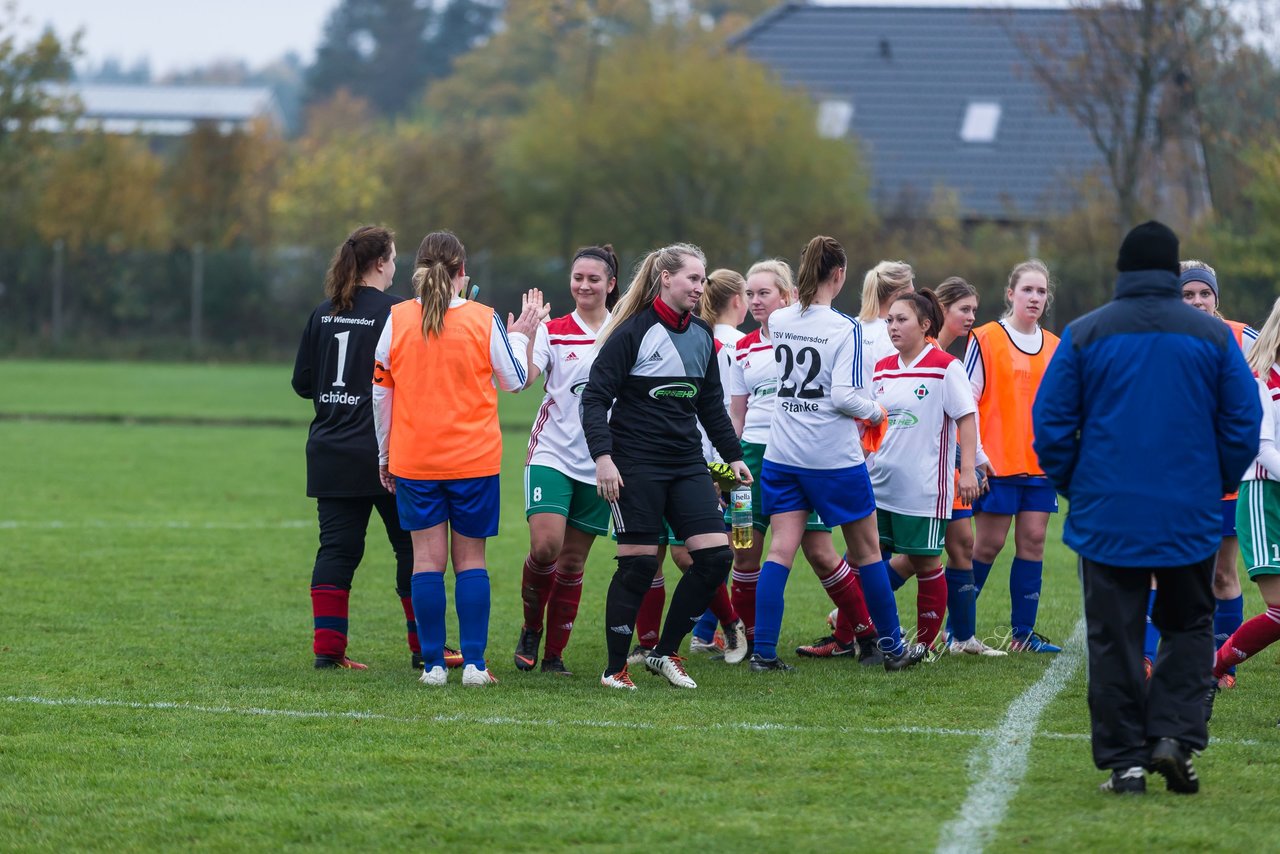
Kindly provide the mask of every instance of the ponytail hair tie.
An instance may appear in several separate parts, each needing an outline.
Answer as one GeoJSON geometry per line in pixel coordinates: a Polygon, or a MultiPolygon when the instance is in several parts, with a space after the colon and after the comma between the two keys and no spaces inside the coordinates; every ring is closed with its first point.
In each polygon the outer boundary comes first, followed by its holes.
{"type": "Polygon", "coordinates": [[[355,247],[355,243],[354,239],[349,237],[346,241],[347,245],[353,248],[355,247]]]}

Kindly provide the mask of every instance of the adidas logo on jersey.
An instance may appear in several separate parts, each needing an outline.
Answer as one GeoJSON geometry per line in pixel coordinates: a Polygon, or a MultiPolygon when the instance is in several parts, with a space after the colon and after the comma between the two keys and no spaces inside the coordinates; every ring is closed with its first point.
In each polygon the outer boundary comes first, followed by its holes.
{"type": "Polygon", "coordinates": [[[577,361],[578,359],[576,352],[570,352],[566,358],[565,357],[565,362],[577,361]]]}
{"type": "Polygon", "coordinates": [[[662,355],[660,351],[655,351],[651,356],[642,362],[642,364],[646,364],[652,362],[658,362],[662,361],[662,355]]]}

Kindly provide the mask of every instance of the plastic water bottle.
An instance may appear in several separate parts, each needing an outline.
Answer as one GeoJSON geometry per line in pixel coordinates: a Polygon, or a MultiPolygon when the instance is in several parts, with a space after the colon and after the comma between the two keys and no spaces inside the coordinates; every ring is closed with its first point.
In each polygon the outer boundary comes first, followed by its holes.
{"type": "Polygon", "coordinates": [[[730,492],[730,518],[732,529],[732,544],[735,549],[746,549],[752,546],[753,534],[752,494],[749,486],[740,485],[730,492]]]}

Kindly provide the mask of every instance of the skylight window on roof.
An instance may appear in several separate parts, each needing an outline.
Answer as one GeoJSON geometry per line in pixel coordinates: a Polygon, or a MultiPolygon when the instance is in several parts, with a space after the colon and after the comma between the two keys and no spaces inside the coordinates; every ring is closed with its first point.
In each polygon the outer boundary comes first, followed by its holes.
{"type": "Polygon", "coordinates": [[[1001,104],[993,101],[970,101],[967,106],[960,130],[960,137],[963,142],[974,144],[990,144],[996,142],[1002,111],[1001,104]]]}
{"type": "Polygon", "coordinates": [[[821,137],[831,139],[839,139],[847,135],[854,110],[852,102],[846,100],[824,100],[819,103],[817,119],[817,131],[821,137]]]}

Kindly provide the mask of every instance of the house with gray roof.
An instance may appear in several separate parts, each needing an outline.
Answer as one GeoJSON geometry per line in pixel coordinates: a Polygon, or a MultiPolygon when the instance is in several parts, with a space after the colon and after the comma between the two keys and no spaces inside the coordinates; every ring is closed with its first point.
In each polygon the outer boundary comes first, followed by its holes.
{"type": "Polygon", "coordinates": [[[187,135],[200,123],[213,123],[224,133],[245,128],[255,120],[265,120],[277,129],[283,128],[284,122],[280,107],[270,87],[260,86],[226,86],[90,84],[77,82],[59,88],[59,95],[70,95],[78,99],[82,109],[76,128],[100,128],[109,133],[134,134],[156,137],[187,135]]]}
{"type": "Polygon", "coordinates": [[[1041,39],[1060,39],[1069,29],[1071,11],[1063,4],[1032,8],[937,6],[925,2],[892,4],[881,2],[823,3],[789,2],[764,15],[731,40],[731,47],[774,69],[784,83],[801,87],[817,101],[819,130],[824,136],[854,139],[860,146],[872,180],[873,200],[882,212],[918,213],[939,188],[955,192],[964,219],[1023,223],[1039,220],[1068,206],[1079,178],[1102,165],[1088,133],[1067,113],[1054,111],[1041,84],[1033,77],[1025,59],[1026,45],[1041,39]]]}

